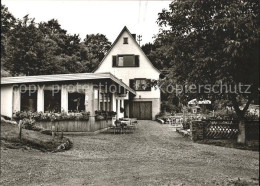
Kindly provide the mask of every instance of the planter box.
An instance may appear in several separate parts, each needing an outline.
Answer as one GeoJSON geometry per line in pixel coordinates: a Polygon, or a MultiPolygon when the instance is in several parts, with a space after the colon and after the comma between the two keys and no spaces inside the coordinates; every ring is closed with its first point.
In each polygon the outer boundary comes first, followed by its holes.
{"type": "Polygon", "coordinates": [[[62,132],[60,131],[67,132],[93,132],[106,128],[110,127],[112,123],[112,120],[104,120],[92,122],[90,121],[68,121],[64,120],[66,121],[56,121],[52,122],[48,121],[37,121],[35,125],[46,130],[51,130],[53,125],[54,127],[55,125],[55,130],[58,132],[62,132]]]}

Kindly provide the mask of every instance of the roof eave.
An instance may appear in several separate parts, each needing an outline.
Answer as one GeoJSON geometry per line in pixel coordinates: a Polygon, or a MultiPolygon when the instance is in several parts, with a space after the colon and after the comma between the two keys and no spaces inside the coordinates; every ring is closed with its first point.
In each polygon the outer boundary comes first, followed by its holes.
{"type": "Polygon", "coordinates": [[[110,73],[77,73],[73,78],[68,76],[74,75],[72,74],[63,74],[49,75],[29,76],[11,77],[2,78],[1,81],[1,86],[4,85],[20,84],[37,83],[59,82],[72,81],[94,80],[99,79],[110,79],[114,82],[123,87],[130,92],[135,95],[136,95],[136,92],[115,76],[110,73]],[[82,75],[83,77],[74,77],[78,75],[82,75]],[[42,79],[36,80],[34,80],[40,77],[42,77],[42,79]],[[84,77],[85,74],[87,76],[92,76],[90,77],[84,77]],[[60,76],[66,76],[64,77],[60,78],[62,77],[60,76]],[[21,80],[23,78],[26,80],[21,80]],[[54,76],[56,76],[56,80],[55,78],[54,76]],[[29,77],[31,78],[29,79],[28,79],[29,77]]]}
{"type": "Polygon", "coordinates": [[[126,31],[127,31],[130,36],[134,41],[137,45],[143,54],[146,58],[151,64],[154,69],[160,74],[161,74],[161,71],[155,67],[146,55],[142,49],[139,45],[136,40],[132,35],[126,26],[124,26],[124,27],[120,33],[117,37],[115,41],[113,43],[108,51],[104,57],[98,65],[92,72],[95,72],[100,66],[106,58],[112,49],[119,39],[125,30],[126,31]]]}

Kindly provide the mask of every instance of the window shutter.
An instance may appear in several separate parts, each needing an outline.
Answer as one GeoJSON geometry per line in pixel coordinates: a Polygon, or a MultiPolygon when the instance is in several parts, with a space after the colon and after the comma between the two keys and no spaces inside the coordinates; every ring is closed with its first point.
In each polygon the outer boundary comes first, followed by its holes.
{"type": "Polygon", "coordinates": [[[112,66],[115,67],[116,66],[117,56],[112,56],[112,66]]]}
{"type": "Polygon", "coordinates": [[[138,67],[139,67],[139,55],[135,55],[135,66],[138,67]]]}
{"type": "Polygon", "coordinates": [[[147,91],[151,91],[151,79],[146,79],[147,85],[146,91],[147,89],[147,91]]]}
{"type": "Polygon", "coordinates": [[[130,89],[131,88],[135,90],[134,85],[134,79],[130,79],[129,82],[130,89]]]}

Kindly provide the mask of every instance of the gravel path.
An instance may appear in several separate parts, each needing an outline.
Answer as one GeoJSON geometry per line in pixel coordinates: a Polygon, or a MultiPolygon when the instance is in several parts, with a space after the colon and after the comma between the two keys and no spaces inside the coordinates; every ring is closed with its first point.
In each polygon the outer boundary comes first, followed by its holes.
{"type": "Polygon", "coordinates": [[[258,152],[249,151],[220,147],[194,143],[173,131],[166,125],[162,125],[153,121],[140,121],[137,131],[133,134],[119,134],[105,133],[92,136],[70,136],[75,146],[69,151],[57,153],[44,153],[34,150],[1,149],[1,172],[2,170],[0,185],[218,185],[223,185],[232,179],[235,180],[239,178],[248,182],[258,180],[259,162],[258,152]]]}

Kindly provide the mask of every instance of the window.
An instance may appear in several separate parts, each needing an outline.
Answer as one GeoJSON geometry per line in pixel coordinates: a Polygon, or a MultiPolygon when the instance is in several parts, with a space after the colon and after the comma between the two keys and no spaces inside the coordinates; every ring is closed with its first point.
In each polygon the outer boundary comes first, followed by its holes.
{"type": "Polygon", "coordinates": [[[129,38],[125,37],[123,39],[123,44],[128,44],[128,39],[129,38]]]}
{"type": "Polygon", "coordinates": [[[44,90],[44,111],[47,112],[61,112],[61,91],[59,90],[60,91],[54,90],[56,91],[52,90],[44,90]]]}
{"type": "Polygon", "coordinates": [[[30,91],[28,90],[21,93],[21,111],[31,111],[33,112],[37,111],[37,91],[30,91]]]}
{"type": "Polygon", "coordinates": [[[85,93],[81,93],[76,92],[72,93],[68,93],[68,110],[71,112],[76,112],[85,111],[85,93]]]}
{"type": "Polygon", "coordinates": [[[110,111],[111,109],[111,105],[110,100],[111,94],[107,93],[100,93],[100,98],[99,102],[100,100],[99,106],[100,104],[100,110],[106,111],[110,111]]]}
{"type": "Polygon", "coordinates": [[[139,67],[139,56],[137,55],[116,55],[118,56],[113,56],[113,67],[139,67]]]}
{"type": "Polygon", "coordinates": [[[130,79],[130,87],[135,90],[138,91],[151,91],[151,80],[149,79],[130,79]]]}

